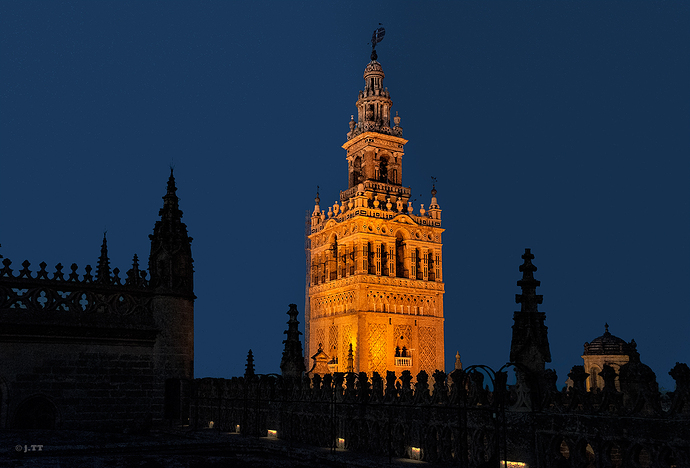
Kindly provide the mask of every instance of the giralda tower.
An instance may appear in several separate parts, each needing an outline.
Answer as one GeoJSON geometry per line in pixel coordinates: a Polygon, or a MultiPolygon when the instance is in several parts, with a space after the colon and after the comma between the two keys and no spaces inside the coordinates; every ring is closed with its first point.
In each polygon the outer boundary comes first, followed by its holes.
{"type": "Polygon", "coordinates": [[[384,377],[388,369],[399,373],[408,369],[414,376],[422,369],[431,374],[436,369],[444,370],[443,293],[441,210],[437,202],[435,188],[431,192],[431,202],[425,211],[423,203],[418,208],[412,206],[410,188],[402,186],[402,169],[405,141],[397,112],[391,128],[391,101],[389,92],[383,85],[384,73],[374,50],[364,73],[365,84],[357,99],[357,121],[352,117],[345,145],[348,174],[348,189],[340,192],[340,202],[322,209],[318,195],[311,218],[308,253],[310,266],[305,341],[307,369],[312,367],[311,357],[320,349],[328,356],[330,371],[377,372],[384,377]]]}

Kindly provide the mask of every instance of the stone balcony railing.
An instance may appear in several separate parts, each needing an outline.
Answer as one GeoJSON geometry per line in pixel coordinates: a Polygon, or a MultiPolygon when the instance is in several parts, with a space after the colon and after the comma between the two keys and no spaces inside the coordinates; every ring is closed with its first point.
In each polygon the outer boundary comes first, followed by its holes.
{"type": "Polygon", "coordinates": [[[395,357],[395,366],[398,367],[412,367],[412,357],[395,357]]]}
{"type": "MultiPolygon", "coordinates": [[[[363,182],[364,190],[370,190],[378,192],[383,192],[397,197],[408,198],[411,196],[411,187],[405,187],[377,181],[367,180],[363,182]]],[[[357,193],[358,187],[354,186],[346,190],[340,192],[340,198],[341,202],[346,201],[357,193]]]]}

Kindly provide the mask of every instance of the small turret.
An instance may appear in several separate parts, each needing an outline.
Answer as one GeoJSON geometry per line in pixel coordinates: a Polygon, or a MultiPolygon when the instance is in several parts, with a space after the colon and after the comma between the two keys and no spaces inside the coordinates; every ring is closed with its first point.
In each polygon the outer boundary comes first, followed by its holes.
{"type": "Polygon", "coordinates": [[[435,182],[432,187],[431,193],[432,197],[429,205],[428,212],[430,218],[441,220],[441,210],[436,197],[437,191],[435,187],[435,182]]]}

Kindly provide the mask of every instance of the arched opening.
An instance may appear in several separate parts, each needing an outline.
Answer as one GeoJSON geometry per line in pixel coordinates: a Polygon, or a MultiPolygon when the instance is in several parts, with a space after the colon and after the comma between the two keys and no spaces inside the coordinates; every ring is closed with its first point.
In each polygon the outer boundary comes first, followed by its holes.
{"type": "Polygon", "coordinates": [[[584,466],[587,468],[596,468],[596,456],[593,448],[589,443],[585,446],[584,455],[584,460],[586,464],[584,466]]]}
{"type": "Polygon", "coordinates": [[[651,465],[651,455],[647,449],[643,448],[639,448],[636,455],[636,461],[639,466],[643,468],[649,468],[651,465]]]}
{"type": "Polygon", "coordinates": [[[601,369],[596,365],[591,367],[590,372],[590,387],[589,391],[596,392],[602,390],[603,386],[603,380],[601,376],[599,376],[601,369]]]}
{"type": "Polygon", "coordinates": [[[350,187],[357,186],[361,181],[361,157],[357,156],[354,160],[351,174],[350,187]]]}
{"type": "Polygon", "coordinates": [[[329,262],[330,263],[329,272],[330,276],[330,280],[337,280],[337,273],[338,251],[338,245],[337,236],[333,236],[333,240],[331,246],[331,258],[329,262]]]}
{"type": "Polygon", "coordinates": [[[396,249],[395,247],[396,257],[395,259],[396,263],[396,276],[401,278],[408,277],[408,273],[405,269],[405,264],[404,260],[405,256],[405,243],[401,233],[399,231],[396,235],[396,249]]]}
{"type": "Polygon", "coordinates": [[[386,244],[381,243],[380,247],[381,251],[381,273],[384,277],[389,275],[389,265],[388,250],[386,244]]]}
{"type": "Polygon", "coordinates": [[[422,256],[420,250],[418,249],[414,249],[413,254],[414,268],[416,279],[420,280],[423,279],[423,271],[421,267],[422,260],[422,256]]]}
{"type": "Polygon", "coordinates": [[[387,158],[381,158],[379,164],[379,179],[377,179],[381,182],[388,183],[388,162],[387,158]]]}
{"type": "Polygon", "coordinates": [[[376,262],[374,261],[375,253],[375,249],[372,243],[368,241],[367,246],[367,254],[368,268],[369,274],[371,274],[375,275],[376,273],[376,262]]]}
{"type": "Polygon", "coordinates": [[[434,281],[436,280],[435,273],[435,268],[434,255],[432,251],[431,250],[428,254],[428,280],[430,281],[434,281]]]}
{"type": "Polygon", "coordinates": [[[614,444],[609,448],[608,453],[609,461],[612,467],[617,468],[621,468],[623,465],[623,454],[619,446],[614,444]]]}
{"type": "Polygon", "coordinates": [[[55,429],[57,416],[57,411],[53,403],[46,398],[41,396],[36,396],[28,399],[20,404],[16,412],[13,425],[14,429],[55,429]]]}

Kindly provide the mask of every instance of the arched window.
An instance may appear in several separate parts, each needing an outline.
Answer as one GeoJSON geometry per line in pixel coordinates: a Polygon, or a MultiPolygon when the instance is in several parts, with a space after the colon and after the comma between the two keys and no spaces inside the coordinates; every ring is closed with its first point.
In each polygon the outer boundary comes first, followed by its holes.
{"type": "Polygon", "coordinates": [[[357,156],[353,162],[353,166],[351,176],[350,188],[356,186],[361,182],[361,157],[357,156]]]}
{"type": "Polygon", "coordinates": [[[428,280],[431,281],[435,281],[435,270],[434,255],[432,250],[428,254],[428,280]]]}
{"type": "Polygon", "coordinates": [[[415,254],[414,256],[415,262],[416,278],[421,280],[422,278],[423,280],[423,271],[421,267],[421,263],[422,259],[421,253],[419,249],[415,249],[415,254]]]}
{"type": "Polygon", "coordinates": [[[379,167],[379,181],[381,182],[388,183],[388,161],[385,157],[380,160],[379,167]]]}

